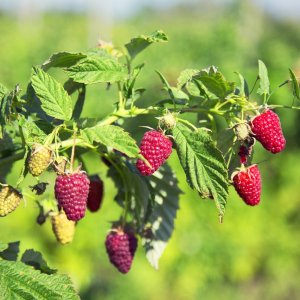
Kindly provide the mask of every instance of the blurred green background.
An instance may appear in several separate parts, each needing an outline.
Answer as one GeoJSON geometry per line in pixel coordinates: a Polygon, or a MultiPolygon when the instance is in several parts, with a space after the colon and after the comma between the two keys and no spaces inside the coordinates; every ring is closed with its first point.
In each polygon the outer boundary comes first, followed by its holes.
{"type": "MultiPolygon", "coordinates": [[[[110,227],[110,222],[118,218],[121,209],[112,201],[116,191],[111,181],[105,177],[106,169],[96,157],[85,157],[89,173],[99,173],[105,182],[105,197],[102,210],[95,214],[90,213],[78,224],[74,243],[63,247],[56,243],[49,222],[41,226],[35,224],[38,211],[35,203],[29,200],[9,216],[0,220],[0,240],[4,242],[21,240],[21,249],[33,248],[43,253],[50,265],[71,276],[83,299],[173,300],[209,299],[300,299],[300,175],[300,158],[299,154],[300,140],[299,112],[280,109],[279,113],[287,140],[287,146],[284,152],[275,156],[269,155],[257,144],[254,162],[259,163],[263,179],[263,188],[261,205],[252,208],[245,205],[231,188],[224,224],[219,225],[214,204],[210,201],[201,199],[188,186],[174,154],[169,161],[179,177],[182,194],[174,233],[161,259],[159,271],[153,270],[146,260],[142,247],[138,249],[131,271],[125,276],[120,274],[109,264],[104,247],[105,236],[110,227]]],[[[273,90],[288,78],[288,68],[292,68],[300,77],[300,23],[285,17],[277,18],[248,1],[229,1],[222,5],[203,1],[187,5],[177,0],[178,5],[157,9],[151,7],[145,8],[125,18],[109,19],[106,10],[98,15],[79,11],[35,13],[27,8],[27,13],[0,11],[0,82],[11,88],[18,82],[24,90],[33,65],[40,64],[54,52],[63,51],[79,51],[96,45],[98,37],[111,40],[119,47],[138,34],[147,34],[157,29],[163,29],[170,38],[170,43],[152,46],[137,58],[136,63],[145,62],[146,67],[137,84],[148,89],[138,105],[154,103],[161,95],[161,83],[154,71],[159,69],[173,84],[180,71],[186,68],[202,68],[215,64],[228,79],[237,80],[236,71],[242,73],[252,87],[257,73],[257,59],[263,60],[267,66],[273,90]]],[[[104,85],[89,87],[83,114],[90,117],[103,116],[112,110],[116,97],[114,89],[107,92],[104,85]]],[[[271,97],[271,103],[292,104],[293,99],[290,87],[284,87],[271,97]]],[[[20,163],[15,163],[8,177],[7,182],[13,185],[21,169],[20,163]]],[[[142,133],[131,129],[133,136],[138,140],[142,133]]],[[[57,72],[56,77],[63,80],[64,74],[57,72]]],[[[143,119],[139,125],[150,125],[143,119]]],[[[25,184],[33,182],[29,175],[25,184]]]]}

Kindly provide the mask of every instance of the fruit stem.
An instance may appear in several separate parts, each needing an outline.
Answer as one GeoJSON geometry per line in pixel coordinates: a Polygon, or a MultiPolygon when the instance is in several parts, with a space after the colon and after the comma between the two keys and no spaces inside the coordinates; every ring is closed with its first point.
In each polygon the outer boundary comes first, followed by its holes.
{"type": "Polygon", "coordinates": [[[70,170],[72,174],[73,171],[74,162],[75,156],[75,151],[76,143],[77,127],[75,121],[73,124],[74,135],[73,136],[73,141],[72,150],[70,164],[70,170]]]}

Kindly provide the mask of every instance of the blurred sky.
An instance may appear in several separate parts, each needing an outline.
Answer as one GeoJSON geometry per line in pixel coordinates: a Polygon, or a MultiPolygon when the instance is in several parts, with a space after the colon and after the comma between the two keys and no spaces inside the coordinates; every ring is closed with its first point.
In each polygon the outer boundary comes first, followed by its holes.
{"type": "Polygon", "coordinates": [[[255,3],[258,6],[278,17],[298,18],[300,15],[300,0],[287,0],[283,1],[275,0],[209,0],[211,1],[203,0],[108,0],[110,1],[102,0],[25,0],[0,0],[0,10],[7,10],[12,12],[16,12],[23,9],[27,10],[31,8],[35,11],[55,10],[72,11],[83,12],[81,11],[89,10],[91,7],[99,9],[106,12],[111,15],[113,15],[115,19],[130,17],[144,7],[151,7],[161,9],[165,9],[178,4],[199,3],[214,3],[225,4],[234,1],[247,1],[255,3]]]}

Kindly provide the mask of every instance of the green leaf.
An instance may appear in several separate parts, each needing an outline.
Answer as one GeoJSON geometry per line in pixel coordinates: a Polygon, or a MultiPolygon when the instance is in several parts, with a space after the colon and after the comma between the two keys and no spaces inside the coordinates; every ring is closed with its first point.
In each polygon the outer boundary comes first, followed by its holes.
{"type": "Polygon", "coordinates": [[[25,251],[22,256],[21,261],[27,265],[34,267],[36,270],[40,270],[43,273],[50,274],[54,274],[58,271],[54,269],[49,268],[46,262],[43,258],[41,253],[32,249],[29,249],[25,251]]]}
{"type": "Polygon", "coordinates": [[[212,93],[213,94],[222,100],[224,100],[226,96],[234,92],[235,84],[236,83],[227,81],[221,72],[217,71],[217,68],[213,66],[210,67],[202,70],[197,74],[193,76],[193,80],[198,80],[204,85],[208,92],[212,93]]]}
{"type": "Polygon", "coordinates": [[[9,300],[20,299],[59,300],[63,299],[67,300],[80,299],[77,294],[69,277],[65,275],[56,274],[48,275],[41,272],[23,263],[7,261],[0,261],[0,281],[1,299],[9,300]]]}
{"type": "Polygon", "coordinates": [[[147,224],[146,233],[142,239],[143,246],[146,252],[146,256],[151,265],[156,269],[158,269],[158,262],[165,249],[174,229],[174,221],[176,217],[177,211],[179,208],[179,196],[182,192],[178,187],[178,181],[170,167],[165,163],[158,171],[148,178],[150,185],[150,189],[154,204],[151,211],[149,212],[146,220],[147,224]]]}
{"type": "MultiPolygon", "coordinates": [[[[17,242],[13,242],[9,243],[8,244],[6,248],[0,252],[0,258],[11,261],[16,261],[18,257],[19,251],[19,247],[20,243],[18,240],[17,242]]],[[[1,292],[1,287],[0,290],[1,292]]],[[[1,275],[1,271],[0,274],[1,275]]],[[[0,277],[1,279],[1,276],[0,277]]]]}
{"type": "Polygon", "coordinates": [[[153,43],[162,42],[167,42],[168,38],[164,32],[160,30],[158,30],[147,36],[143,35],[134,38],[128,43],[125,46],[131,58],[131,59],[135,58],[137,54],[138,54],[146,48],[153,43]]]}
{"type": "Polygon", "coordinates": [[[42,66],[43,70],[47,71],[49,68],[54,67],[64,68],[73,66],[74,65],[79,61],[87,56],[87,55],[83,53],[64,52],[60,52],[52,55],[48,60],[44,62],[42,66]]]}
{"type": "Polygon", "coordinates": [[[269,88],[270,88],[270,84],[268,76],[268,72],[266,67],[264,63],[260,60],[258,60],[259,76],[260,81],[260,85],[257,91],[258,94],[263,95],[269,95],[270,91],[269,88]]]}
{"type": "Polygon", "coordinates": [[[151,204],[151,196],[149,188],[147,181],[133,170],[132,165],[125,166],[122,161],[114,159],[118,169],[117,170],[113,164],[109,169],[107,175],[109,177],[113,180],[118,191],[114,199],[121,207],[124,207],[124,202],[127,198],[129,205],[130,212],[133,214],[136,221],[139,229],[143,229],[146,219],[146,213],[148,208],[151,204]]]}
{"type": "Polygon", "coordinates": [[[146,254],[147,259],[154,268],[158,269],[158,262],[174,230],[174,222],[179,205],[179,196],[181,191],[178,187],[178,183],[177,179],[169,166],[165,164],[150,177],[144,177],[139,174],[134,166],[128,163],[127,166],[119,162],[114,161],[118,165],[118,170],[112,165],[108,172],[108,176],[112,178],[118,191],[115,199],[123,208],[126,197],[125,191],[128,198],[130,211],[137,223],[138,230],[142,236],[142,241],[146,254]]]}
{"type": "Polygon", "coordinates": [[[32,86],[34,89],[36,94],[41,102],[41,106],[44,111],[50,116],[60,120],[70,120],[72,115],[72,101],[70,97],[64,89],[63,86],[52,77],[41,69],[39,68],[33,68],[31,79],[32,86]]]}
{"type": "Polygon", "coordinates": [[[193,69],[184,69],[180,74],[177,80],[177,88],[180,89],[184,87],[188,82],[192,81],[193,77],[194,76],[199,73],[199,70],[193,69]]]}
{"type": "Polygon", "coordinates": [[[82,60],[76,65],[66,69],[67,75],[75,81],[80,82],[86,84],[91,84],[101,82],[107,82],[114,83],[112,82],[122,81],[126,80],[127,76],[127,72],[123,65],[120,64],[117,60],[107,57],[90,56],[82,60]]]}
{"type": "Polygon", "coordinates": [[[223,157],[208,133],[203,128],[193,132],[189,130],[183,124],[178,124],[173,130],[173,136],[175,141],[178,157],[187,177],[187,181],[191,188],[196,189],[202,197],[214,199],[216,205],[219,213],[220,218],[222,218],[224,214],[228,193],[227,170],[223,157]]]}
{"type": "Polygon", "coordinates": [[[243,76],[243,75],[238,72],[234,72],[239,76],[240,84],[239,86],[240,92],[239,94],[242,96],[246,96],[245,97],[249,98],[249,89],[248,84],[244,77],[243,76]]]}
{"type": "Polygon", "coordinates": [[[0,83],[0,102],[2,98],[8,93],[8,89],[3,85],[0,83]]]}
{"type": "Polygon", "coordinates": [[[84,85],[82,85],[82,88],[78,91],[78,95],[77,99],[73,112],[72,119],[76,120],[79,119],[83,109],[84,101],[85,103],[86,90],[86,86],[84,85]]]}
{"type": "Polygon", "coordinates": [[[137,145],[135,140],[130,136],[128,132],[125,132],[123,128],[117,126],[111,125],[99,125],[92,127],[83,129],[81,132],[82,136],[91,144],[95,142],[100,143],[108,147],[110,147],[121,152],[125,154],[129,157],[135,158],[140,156],[139,152],[140,152],[139,148],[137,145]]]}
{"type": "Polygon", "coordinates": [[[290,68],[289,70],[290,76],[292,81],[293,91],[294,96],[299,100],[300,100],[300,90],[298,81],[294,73],[290,68]]]}
{"type": "Polygon", "coordinates": [[[25,119],[26,118],[22,116],[19,120],[19,124],[22,128],[24,136],[24,138],[27,144],[36,143],[43,143],[47,135],[40,127],[39,125],[40,125],[38,121],[29,120],[25,119]]]}

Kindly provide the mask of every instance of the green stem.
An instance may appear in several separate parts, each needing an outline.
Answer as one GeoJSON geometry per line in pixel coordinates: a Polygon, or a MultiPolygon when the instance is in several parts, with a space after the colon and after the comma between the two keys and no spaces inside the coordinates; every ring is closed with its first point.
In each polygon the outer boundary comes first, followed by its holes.
{"type": "Polygon", "coordinates": [[[184,119],[178,118],[176,118],[176,121],[186,125],[190,127],[195,131],[199,130],[198,129],[198,128],[188,121],[184,119]]]}

